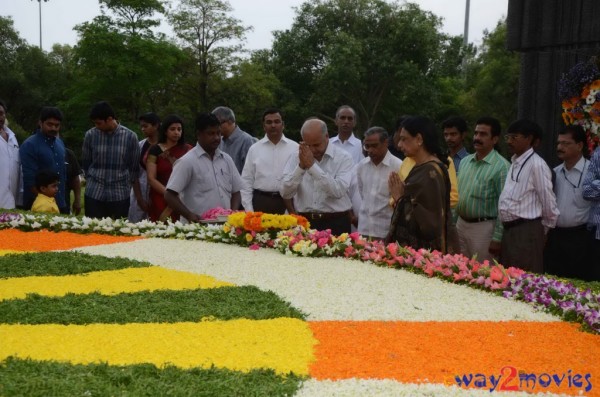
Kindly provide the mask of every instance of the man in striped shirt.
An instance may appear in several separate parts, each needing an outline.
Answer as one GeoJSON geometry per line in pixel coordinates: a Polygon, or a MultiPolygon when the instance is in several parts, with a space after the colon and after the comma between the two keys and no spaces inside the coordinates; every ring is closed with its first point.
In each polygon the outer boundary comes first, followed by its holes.
{"type": "Polygon", "coordinates": [[[515,266],[534,273],[543,273],[543,254],[545,234],[548,229],[555,227],[559,213],[554,192],[552,188],[551,171],[545,161],[533,151],[533,142],[541,138],[543,129],[536,123],[526,119],[520,119],[509,126],[505,137],[510,151],[514,153],[511,159],[512,163],[507,176],[504,188],[499,198],[499,218],[503,223],[504,229],[500,257],[500,262],[506,266],[515,266]]]}
{"type": "Polygon", "coordinates": [[[510,163],[499,154],[494,148],[500,137],[501,129],[499,121],[491,117],[481,117],[476,123],[473,139],[474,153],[466,156],[461,162],[461,171],[458,175],[458,193],[459,198],[456,210],[458,214],[457,227],[460,245],[461,253],[468,257],[476,256],[479,261],[497,259],[500,251],[503,229],[502,223],[497,219],[498,213],[498,201],[505,182],[510,163]]]}
{"type": "Polygon", "coordinates": [[[95,126],[86,132],[82,150],[82,162],[86,180],[85,201],[85,215],[94,218],[127,218],[130,201],[130,189],[138,176],[140,151],[136,134],[117,122],[114,111],[108,103],[103,101],[95,104],[90,113],[90,118],[95,126]]]}

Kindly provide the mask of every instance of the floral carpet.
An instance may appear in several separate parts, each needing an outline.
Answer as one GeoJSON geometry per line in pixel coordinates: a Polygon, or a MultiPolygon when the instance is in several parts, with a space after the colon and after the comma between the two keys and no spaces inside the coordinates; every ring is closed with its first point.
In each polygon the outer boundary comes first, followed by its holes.
{"type": "Polygon", "coordinates": [[[385,396],[490,395],[600,395],[600,335],[581,331],[579,324],[564,322],[525,303],[507,299],[487,292],[400,270],[374,266],[367,262],[342,258],[308,258],[282,254],[272,249],[253,249],[211,242],[40,231],[28,232],[7,229],[0,231],[0,253],[47,251],[51,249],[72,250],[97,255],[145,260],[156,266],[105,271],[69,276],[38,276],[0,279],[0,300],[19,299],[31,293],[47,296],[96,292],[106,295],[135,291],[206,289],[250,285],[275,294],[306,314],[307,321],[286,317],[264,320],[218,320],[200,317],[196,322],[140,324],[3,324],[0,317],[0,360],[15,357],[83,364],[106,362],[112,365],[151,363],[157,366],[174,365],[182,368],[219,367],[243,372],[258,368],[269,368],[280,374],[292,372],[306,378],[296,396],[385,396]]]}

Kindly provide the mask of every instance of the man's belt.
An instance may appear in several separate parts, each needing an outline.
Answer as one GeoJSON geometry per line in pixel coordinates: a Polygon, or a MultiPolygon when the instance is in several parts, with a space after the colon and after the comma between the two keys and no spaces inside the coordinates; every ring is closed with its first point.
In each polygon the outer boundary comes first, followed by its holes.
{"type": "Polygon", "coordinates": [[[472,218],[468,218],[461,216],[459,217],[464,221],[468,223],[476,223],[488,221],[498,219],[495,217],[484,217],[472,218]]]}
{"type": "Polygon", "coordinates": [[[533,221],[539,220],[542,218],[540,217],[532,219],[519,218],[511,221],[505,222],[503,222],[504,229],[508,229],[519,225],[525,223],[533,221]]]}
{"type": "Polygon", "coordinates": [[[323,220],[340,218],[349,216],[349,211],[344,211],[340,212],[299,212],[298,214],[306,218],[310,221],[319,220],[323,220]]]}
{"type": "Polygon", "coordinates": [[[274,198],[281,198],[281,196],[279,192],[269,192],[256,189],[254,189],[253,193],[257,195],[259,195],[274,198]]]}

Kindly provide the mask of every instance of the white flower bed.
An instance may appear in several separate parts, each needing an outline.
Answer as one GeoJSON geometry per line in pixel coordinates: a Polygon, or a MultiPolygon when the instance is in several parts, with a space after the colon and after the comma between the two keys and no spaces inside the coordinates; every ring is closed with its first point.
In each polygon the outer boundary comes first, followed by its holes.
{"type": "Polygon", "coordinates": [[[317,381],[312,379],[303,383],[302,388],[294,395],[297,397],[354,397],[358,396],[381,397],[398,397],[402,396],[411,397],[432,397],[436,396],[453,397],[484,397],[488,396],[509,397],[552,396],[567,396],[564,394],[542,393],[531,394],[526,392],[505,392],[495,391],[492,393],[486,389],[479,390],[475,389],[464,390],[456,386],[449,386],[430,384],[405,384],[391,380],[367,380],[353,379],[337,381],[317,381]]]}
{"type": "Polygon", "coordinates": [[[143,239],[135,242],[83,248],[78,251],[109,256],[119,256],[148,261],[154,264],[180,270],[209,275],[239,285],[253,285],[265,290],[271,290],[308,315],[308,320],[315,321],[321,320],[446,321],[560,321],[556,317],[536,311],[525,303],[513,301],[465,286],[453,284],[399,270],[376,267],[371,264],[339,258],[305,258],[283,255],[276,251],[265,249],[254,251],[242,247],[197,241],[155,239],[143,239]]]}

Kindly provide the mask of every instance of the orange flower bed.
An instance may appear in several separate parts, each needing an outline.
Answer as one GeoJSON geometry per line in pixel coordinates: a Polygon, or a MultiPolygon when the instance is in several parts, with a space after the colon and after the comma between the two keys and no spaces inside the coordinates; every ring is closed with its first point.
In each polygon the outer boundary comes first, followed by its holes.
{"type": "MultiPolygon", "coordinates": [[[[488,377],[502,375],[505,387],[519,385],[519,371],[530,374],[564,377],[559,388],[553,378],[550,386],[542,387],[538,383],[534,389],[522,389],[518,390],[541,392],[556,392],[574,394],[587,386],[584,376],[588,374],[593,387],[587,395],[600,395],[600,359],[600,336],[579,332],[579,325],[560,322],[437,322],[325,321],[309,323],[314,335],[319,342],[315,349],[315,360],[310,369],[310,375],[315,378],[337,380],[353,378],[370,379],[392,379],[408,383],[425,383],[456,384],[455,376],[482,374],[488,377]],[[569,375],[572,381],[577,374],[581,375],[582,388],[569,387],[569,375]],[[516,377],[508,380],[511,369],[515,369],[516,377]]],[[[487,389],[492,387],[488,380],[487,389]]]]}
{"type": "Polygon", "coordinates": [[[8,250],[27,251],[42,251],[65,250],[86,246],[109,244],[134,241],[143,237],[116,236],[97,234],[80,234],[69,232],[64,232],[56,233],[51,231],[43,230],[31,232],[25,232],[15,229],[4,229],[0,231],[0,249],[8,250]]]}

